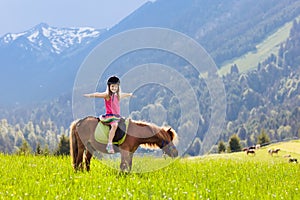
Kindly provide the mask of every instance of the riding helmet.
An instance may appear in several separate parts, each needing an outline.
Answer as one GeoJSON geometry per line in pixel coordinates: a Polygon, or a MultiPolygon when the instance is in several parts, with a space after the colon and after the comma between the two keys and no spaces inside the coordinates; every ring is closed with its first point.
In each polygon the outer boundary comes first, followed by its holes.
{"type": "Polygon", "coordinates": [[[107,84],[107,85],[116,84],[120,84],[120,79],[116,76],[112,76],[108,79],[107,84]]]}

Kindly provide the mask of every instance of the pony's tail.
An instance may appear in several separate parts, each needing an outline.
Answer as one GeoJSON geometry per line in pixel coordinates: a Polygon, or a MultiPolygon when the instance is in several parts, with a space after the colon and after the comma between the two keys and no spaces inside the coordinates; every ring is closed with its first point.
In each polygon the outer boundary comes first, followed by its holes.
{"type": "Polygon", "coordinates": [[[70,148],[71,162],[72,166],[76,171],[76,160],[78,152],[78,148],[77,141],[75,133],[76,133],[76,129],[77,121],[73,121],[70,126],[70,131],[69,135],[70,139],[69,142],[70,140],[70,148]]]}

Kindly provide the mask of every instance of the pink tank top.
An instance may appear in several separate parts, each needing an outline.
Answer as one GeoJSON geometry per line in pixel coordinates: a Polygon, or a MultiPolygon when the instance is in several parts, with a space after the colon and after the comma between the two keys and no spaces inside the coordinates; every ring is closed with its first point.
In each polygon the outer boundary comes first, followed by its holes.
{"type": "Polygon", "coordinates": [[[105,99],[104,98],[106,110],[106,114],[116,114],[120,115],[120,107],[119,100],[117,96],[118,95],[113,94],[110,98],[109,100],[105,99]]]}

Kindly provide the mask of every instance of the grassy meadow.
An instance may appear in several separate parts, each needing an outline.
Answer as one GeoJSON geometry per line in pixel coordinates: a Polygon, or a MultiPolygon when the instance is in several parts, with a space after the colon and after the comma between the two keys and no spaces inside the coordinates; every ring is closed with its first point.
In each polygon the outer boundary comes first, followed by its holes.
{"type": "MultiPolygon", "coordinates": [[[[292,141],[285,143],[280,143],[262,148],[256,151],[256,155],[247,155],[243,152],[228,154],[218,154],[198,157],[177,159],[166,167],[152,172],[123,174],[107,166],[97,159],[93,159],[90,172],[79,172],[75,173],[71,167],[70,157],[38,156],[21,156],[0,154],[1,163],[0,168],[0,199],[244,199],[300,199],[300,163],[289,163],[285,155],[289,154],[293,157],[300,158],[300,141],[292,141]],[[267,148],[282,148],[278,155],[270,156],[267,152],[267,148]]],[[[137,158],[133,159],[133,167],[137,167],[145,158],[137,158]]],[[[153,164],[161,159],[154,159],[153,164]]],[[[119,159],[115,162],[120,163],[119,159]]]]}

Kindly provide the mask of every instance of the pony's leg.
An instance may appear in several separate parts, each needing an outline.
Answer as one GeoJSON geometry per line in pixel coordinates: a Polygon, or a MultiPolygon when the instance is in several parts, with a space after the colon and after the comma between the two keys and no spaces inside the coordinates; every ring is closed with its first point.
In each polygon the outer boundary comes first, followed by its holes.
{"type": "Polygon", "coordinates": [[[82,166],[83,158],[84,150],[80,149],[78,150],[78,154],[76,162],[77,170],[83,170],[83,164],[82,166]]]}
{"type": "Polygon", "coordinates": [[[130,152],[129,155],[128,166],[128,170],[131,171],[132,167],[132,163],[133,153],[130,152]]]}
{"type": "Polygon", "coordinates": [[[125,172],[126,171],[130,172],[129,171],[131,170],[132,160],[133,153],[130,152],[125,150],[122,150],[120,151],[121,155],[121,162],[120,167],[121,171],[125,172]]]}
{"type": "Polygon", "coordinates": [[[76,171],[78,167],[77,165],[78,149],[78,137],[76,135],[78,134],[76,130],[76,123],[78,123],[74,121],[71,125],[70,128],[70,151],[72,162],[72,166],[75,171],[76,171]]]}
{"type": "Polygon", "coordinates": [[[132,168],[132,163],[133,153],[130,153],[129,167],[130,172],[132,168]]]}
{"type": "Polygon", "coordinates": [[[83,162],[83,158],[85,147],[83,143],[81,141],[78,135],[76,135],[77,141],[77,145],[78,149],[77,153],[76,162],[75,167],[76,165],[76,170],[80,169],[81,170],[83,169],[82,162],[83,162]]]}
{"type": "Polygon", "coordinates": [[[74,170],[77,170],[77,166],[76,163],[78,155],[78,149],[76,137],[75,135],[71,135],[70,133],[70,152],[72,160],[72,166],[74,170]]]}
{"type": "Polygon", "coordinates": [[[86,170],[89,171],[90,171],[90,163],[92,156],[92,155],[87,149],[86,152],[85,158],[86,170]]]}

